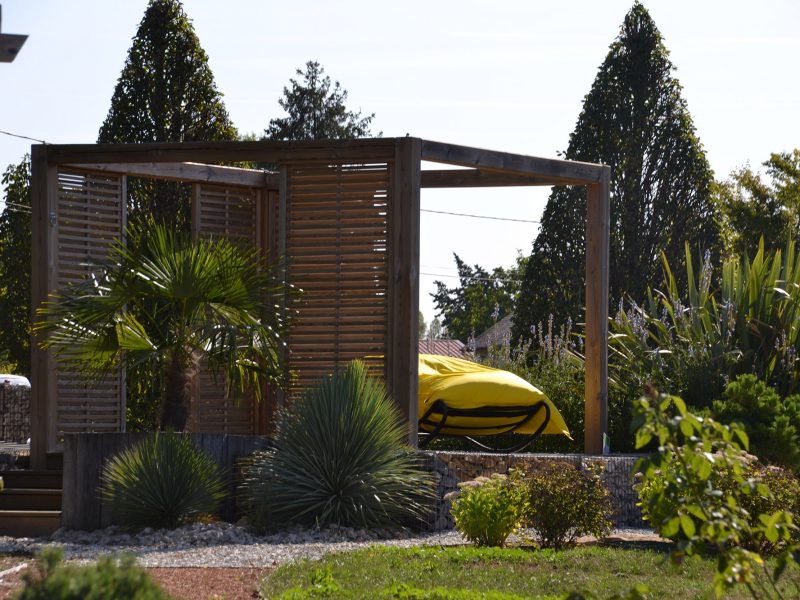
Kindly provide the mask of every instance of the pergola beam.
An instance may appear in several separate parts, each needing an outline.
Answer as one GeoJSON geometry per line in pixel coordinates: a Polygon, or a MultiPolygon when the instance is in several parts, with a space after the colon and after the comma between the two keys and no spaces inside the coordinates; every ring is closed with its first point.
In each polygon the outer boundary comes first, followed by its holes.
{"type": "Polygon", "coordinates": [[[287,142],[264,141],[260,142],[174,142],[129,144],[97,144],[51,145],[48,157],[50,164],[103,163],[133,163],[234,162],[299,163],[306,161],[329,160],[333,161],[352,160],[362,162],[366,159],[378,161],[393,161],[395,156],[395,139],[389,138],[378,139],[287,142]]]}
{"type": "Polygon", "coordinates": [[[206,183],[247,187],[278,189],[278,173],[233,167],[188,162],[178,163],[152,163],[87,163],[69,164],[64,166],[86,170],[166,180],[173,180],[197,183],[206,183]]]}
{"type": "Polygon", "coordinates": [[[545,178],[525,175],[507,174],[491,171],[483,171],[476,169],[449,169],[445,170],[422,170],[421,175],[421,188],[453,188],[476,187],[501,187],[524,186],[552,186],[553,182],[545,178]]]}
{"type": "Polygon", "coordinates": [[[424,140],[422,144],[422,160],[475,168],[482,170],[493,170],[509,174],[532,175],[548,181],[552,185],[585,185],[601,182],[602,166],[597,164],[535,157],[424,140]]]}

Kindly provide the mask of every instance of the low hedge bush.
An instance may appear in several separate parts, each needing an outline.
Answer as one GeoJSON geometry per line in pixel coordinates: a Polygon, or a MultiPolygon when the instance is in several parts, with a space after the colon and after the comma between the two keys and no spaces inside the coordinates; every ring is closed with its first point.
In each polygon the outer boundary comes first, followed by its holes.
{"type": "Polygon", "coordinates": [[[515,477],[510,478],[505,475],[494,474],[490,477],[479,477],[471,481],[459,483],[459,491],[447,496],[453,503],[451,510],[457,530],[469,541],[479,546],[503,546],[508,537],[520,526],[526,507],[524,490],[515,477]]]}
{"type": "Polygon", "coordinates": [[[726,387],[722,398],[713,402],[713,416],[722,423],[740,422],[749,436],[750,445],[749,451],[763,461],[797,470],[800,466],[800,395],[793,395],[782,398],[774,388],[753,375],[748,374],[740,376],[726,387]]]}
{"type": "Polygon", "coordinates": [[[573,546],[578,538],[585,535],[601,537],[607,534],[612,526],[611,518],[613,511],[609,493],[601,478],[602,467],[598,465],[583,469],[565,461],[547,461],[520,475],[526,495],[526,509],[523,525],[532,531],[538,544],[542,547],[559,549],[573,546]]]}

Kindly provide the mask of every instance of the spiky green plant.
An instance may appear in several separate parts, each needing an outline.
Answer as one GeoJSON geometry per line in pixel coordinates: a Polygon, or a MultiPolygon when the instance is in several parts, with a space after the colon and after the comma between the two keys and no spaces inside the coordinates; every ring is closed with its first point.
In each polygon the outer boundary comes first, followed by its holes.
{"type": "Polygon", "coordinates": [[[189,436],[168,432],[156,432],[153,436],[124,450],[109,460],[103,469],[101,476],[101,497],[110,504],[115,522],[126,528],[134,530],[146,527],[159,528],[174,528],[213,513],[227,494],[219,468],[211,457],[194,446],[189,436]]]}
{"type": "Polygon", "coordinates": [[[644,305],[632,304],[628,310],[621,308],[610,326],[610,365],[618,379],[627,379],[634,372],[645,378],[653,377],[658,385],[681,393],[693,406],[709,406],[712,400],[720,395],[728,381],[743,373],[751,373],[768,382],[782,394],[790,394],[798,389],[800,356],[800,257],[796,255],[794,243],[790,241],[784,251],[765,252],[763,239],[754,258],[734,257],[723,262],[718,288],[712,288],[713,275],[711,262],[706,258],[698,275],[694,271],[688,245],[686,249],[687,289],[681,294],[667,260],[663,259],[665,281],[664,290],[650,292],[644,305]]]}
{"type": "Polygon", "coordinates": [[[258,528],[282,526],[291,523],[322,526],[329,524],[365,527],[383,527],[420,519],[426,510],[426,500],[431,494],[430,477],[417,466],[415,456],[404,444],[406,432],[397,409],[389,398],[382,382],[369,376],[365,363],[353,361],[345,368],[326,377],[278,413],[273,449],[256,454],[245,478],[243,489],[252,522],[258,528]]]}

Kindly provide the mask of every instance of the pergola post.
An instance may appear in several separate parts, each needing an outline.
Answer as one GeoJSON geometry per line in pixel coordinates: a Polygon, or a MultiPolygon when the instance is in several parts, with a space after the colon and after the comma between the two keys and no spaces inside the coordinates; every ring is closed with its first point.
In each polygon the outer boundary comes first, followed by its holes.
{"type": "MultiPolygon", "coordinates": [[[[31,154],[32,260],[31,291],[32,295],[31,314],[32,323],[37,321],[36,310],[46,299],[55,282],[56,245],[54,237],[55,227],[57,180],[57,169],[48,164],[47,145],[33,145],[31,154]]],[[[51,351],[39,347],[39,335],[32,334],[31,341],[31,430],[30,468],[45,470],[50,443],[55,434],[55,409],[53,400],[56,392],[55,361],[51,351]]]]}
{"type": "Polygon", "coordinates": [[[418,360],[419,280],[418,273],[420,246],[420,192],[421,170],[421,144],[418,138],[403,138],[398,140],[394,166],[392,203],[390,207],[390,269],[389,335],[388,346],[390,354],[387,366],[388,388],[408,426],[408,441],[411,446],[417,446],[418,398],[418,360]]]}
{"type": "Polygon", "coordinates": [[[599,183],[587,185],[586,267],[585,364],[585,426],[584,451],[588,454],[603,454],[603,438],[607,428],[608,381],[607,373],[608,355],[607,345],[610,232],[610,168],[604,165],[599,183]]]}

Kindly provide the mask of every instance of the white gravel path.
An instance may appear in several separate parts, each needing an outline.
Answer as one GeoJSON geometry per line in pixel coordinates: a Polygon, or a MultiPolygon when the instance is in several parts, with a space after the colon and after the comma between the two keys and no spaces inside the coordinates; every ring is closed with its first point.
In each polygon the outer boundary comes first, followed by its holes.
{"type": "MultiPolygon", "coordinates": [[[[142,567],[269,567],[304,558],[317,559],[328,553],[349,551],[374,545],[405,547],[424,545],[444,546],[465,544],[463,537],[454,531],[419,534],[402,533],[389,538],[387,532],[369,532],[347,528],[330,528],[323,530],[307,530],[295,529],[269,536],[255,536],[243,527],[223,523],[206,525],[197,524],[170,531],[145,531],[133,536],[127,535],[114,528],[92,532],[58,532],[50,538],[13,538],[0,536],[0,554],[35,554],[47,547],[62,547],[66,559],[80,563],[91,562],[103,555],[125,553],[133,554],[142,567]]],[[[652,531],[639,529],[617,529],[611,535],[618,536],[652,538],[652,531]]]]}

